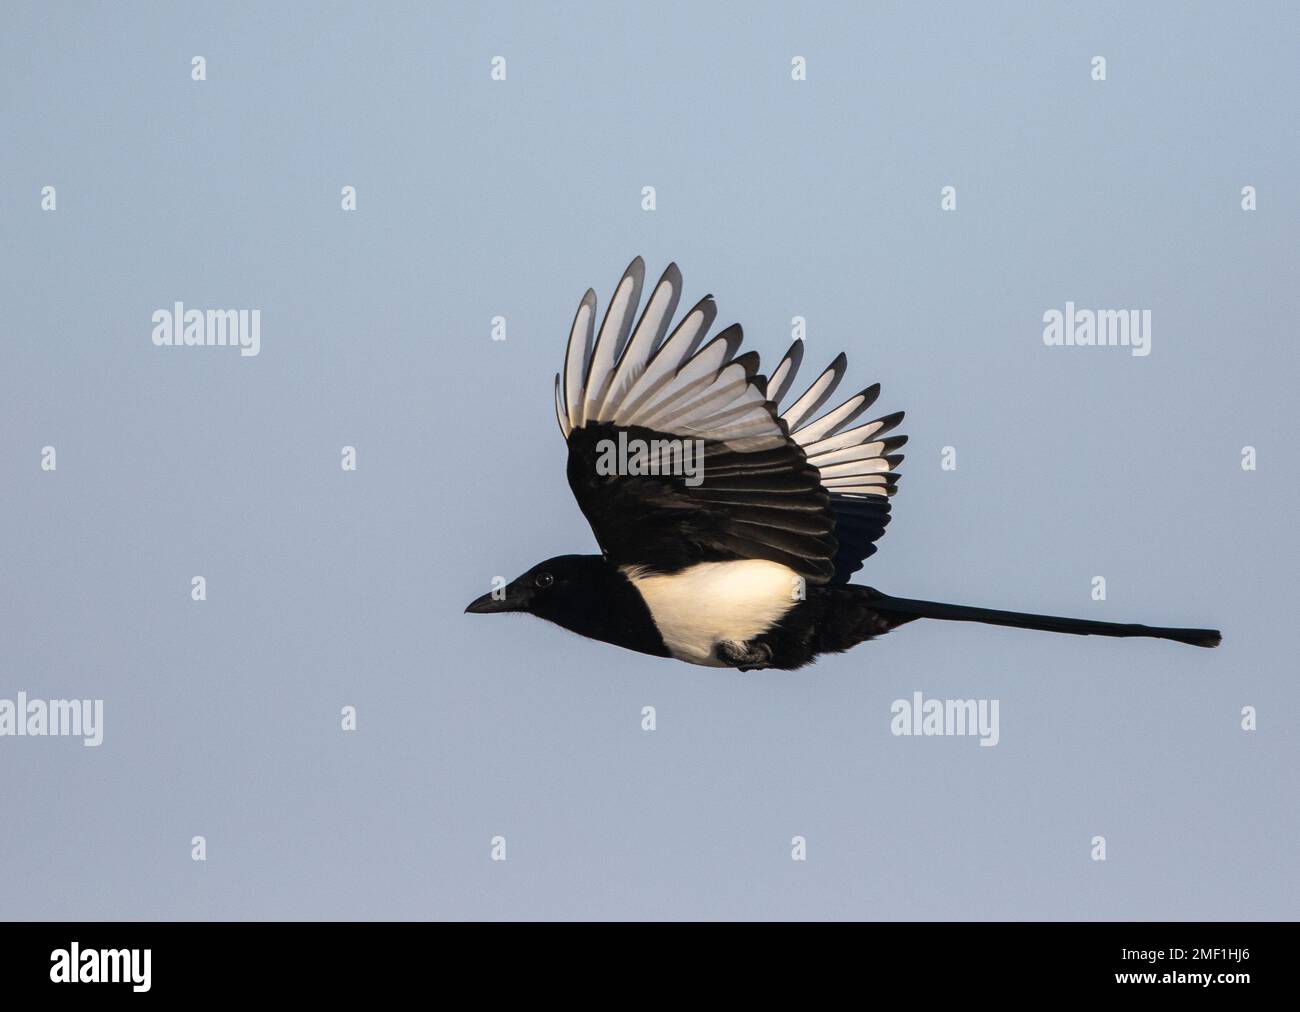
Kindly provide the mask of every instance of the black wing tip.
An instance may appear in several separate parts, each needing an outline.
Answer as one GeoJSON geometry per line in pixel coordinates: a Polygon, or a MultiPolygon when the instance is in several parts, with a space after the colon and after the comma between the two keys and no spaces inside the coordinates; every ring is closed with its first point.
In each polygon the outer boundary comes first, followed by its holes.
{"type": "Polygon", "coordinates": [[[905,416],[905,412],[901,410],[890,414],[882,416],[875,420],[881,426],[877,431],[877,436],[890,431],[902,422],[905,416]]]}
{"type": "Polygon", "coordinates": [[[706,347],[718,341],[726,341],[729,347],[729,358],[743,342],[743,329],[740,323],[734,323],[719,331],[706,347]]]}
{"type": "Polygon", "coordinates": [[[692,313],[699,312],[705,314],[707,318],[706,322],[708,326],[712,325],[716,318],[717,312],[717,305],[712,294],[708,294],[703,297],[683,316],[682,321],[689,317],[692,313]]]}
{"type": "Polygon", "coordinates": [[[744,369],[748,379],[759,382],[760,388],[765,390],[766,378],[757,373],[761,361],[759,353],[753,349],[733,358],[731,364],[740,364],[744,369]]]}

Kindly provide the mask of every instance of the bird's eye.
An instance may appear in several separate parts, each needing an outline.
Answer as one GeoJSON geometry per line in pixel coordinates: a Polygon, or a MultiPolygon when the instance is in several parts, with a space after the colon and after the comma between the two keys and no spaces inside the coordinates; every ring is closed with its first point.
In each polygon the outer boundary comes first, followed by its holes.
{"type": "Polygon", "coordinates": [[[536,586],[540,588],[546,588],[551,586],[554,582],[552,574],[546,573],[541,573],[536,577],[535,582],[536,586]]]}

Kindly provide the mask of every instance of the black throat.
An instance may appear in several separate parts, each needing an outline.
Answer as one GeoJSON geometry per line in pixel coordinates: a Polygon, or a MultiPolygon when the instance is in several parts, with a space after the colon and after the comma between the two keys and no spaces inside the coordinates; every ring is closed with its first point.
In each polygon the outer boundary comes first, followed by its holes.
{"type": "Polygon", "coordinates": [[[666,657],[670,656],[642,596],[624,575],[600,556],[587,556],[592,564],[583,579],[555,599],[537,602],[533,609],[534,614],[580,635],[650,655],[666,657]]]}

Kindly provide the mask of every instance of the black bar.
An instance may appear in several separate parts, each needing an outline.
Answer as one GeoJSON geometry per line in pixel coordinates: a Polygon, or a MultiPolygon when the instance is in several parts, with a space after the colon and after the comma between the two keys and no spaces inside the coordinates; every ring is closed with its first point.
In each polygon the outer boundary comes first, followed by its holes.
{"type": "Polygon", "coordinates": [[[1175,996],[1287,983],[1286,955],[1294,924],[1222,922],[1116,923],[694,923],[676,924],[345,922],[250,922],[110,923],[0,922],[0,974],[4,995],[94,1001],[116,992],[133,1000],[232,997],[397,998],[413,989],[448,1001],[460,986],[474,989],[456,1004],[487,1002],[516,987],[537,1000],[565,988],[599,988],[607,995],[682,996],[691,979],[740,992],[783,988],[811,999],[830,983],[845,984],[860,1001],[896,991],[919,998],[952,993],[985,1000],[1006,995],[1046,996],[1151,987],[1175,996]],[[71,970],[75,942],[80,980],[52,980],[71,970]],[[88,976],[115,974],[125,980],[90,982],[88,976]],[[143,990],[145,949],[149,951],[147,990],[143,990]]]}

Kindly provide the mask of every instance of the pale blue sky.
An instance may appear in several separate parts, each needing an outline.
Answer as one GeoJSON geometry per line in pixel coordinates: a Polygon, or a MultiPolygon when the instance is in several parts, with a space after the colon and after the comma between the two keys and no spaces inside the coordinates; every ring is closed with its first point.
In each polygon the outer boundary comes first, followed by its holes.
{"type": "Polygon", "coordinates": [[[7,3],[0,45],[0,595],[0,695],[104,698],[104,745],[0,737],[0,916],[50,918],[1278,918],[1298,915],[1294,400],[1297,377],[1297,12],[1293,4],[842,4],[49,5],[7,3]],[[904,596],[1125,621],[1222,627],[1221,650],[920,622],[801,672],[722,673],[615,650],[527,618],[463,616],[465,602],[548,555],[596,548],[568,492],[550,392],[575,304],[589,284],[603,300],[636,253],[654,276],[676,258],[691,301],[710,291],[771,365],[786,347],[792,315],[807,317],[810,368],[846,350],[854,388],[881,381],[881,411],[907,409],[910,443],[893,524],[858,580],[904,596]],[[262,309],[261,355],[152,346],[150,314],[179,300],[196,307],[262,309]],[[1153,353],[1043,347],[1041,316],[1065,304],[1152,310],[1153,353]],[[891,701],[925,695],[1000,699],[1000,744],[890,736],[891,701]],[[340,706],[358,707],[359,731],[339,731],[340,706]],[[357,186],[359,211],[339,210],[341,186],[357,186]],[[192,835],[207,836],[209,861],[190,861],[192,835]],[[57,446],[58,472],[38,469],[43,445],[57,446]],[[1259,730],[1239,729],[1241,706],[1258,707],[1259,730]],[[192,575],[208,578],[208,601],[189,600],[192,575]],[[1257,186],[1259,210],[1240,210],[1241,186],[1257,186]],[[358,471],[339,470],[343,445],[358,447],[358,471]],[[508,861],[488,860],[495,834],[508,837],[508,861]],[[807,837],[808,861],[789,860],[792,835],[807,837]],[[39,209],[42,186],[57,185],[58,211],[39,209]],[[957,186],[958,210],[939,211],[942,186],[957,186]],[[494,315],[508,317],[508,341],[488,339],[494,315]],[[793,55],[808,58],[808,81],[789,80],[793,55]],[[507,81],[488,79],[492,56],[507,56],[507,81]],[[1095,834],[1108,838],[1107,862],[1088,859],[1095,834]],[[658,731],[640,731],[642,706],[657,707],[658,731]],[[1238,466],[1245,444],[1258,447],[1258,471],[1238,466]],[[657,187],[658,210],[639,209],[643,185],[657,187]],[[189,79],[193,55],[207,57],[207,81],[189,79]],[[1107,577],[1107,601],[1090,600],[1092,576],[1107,577]],[[1104,84],[1088,75],[1095,54],[1109,61],[1104,84]],[[945,445],[957,447],[957,471],[939,469],[945,445]]]}

